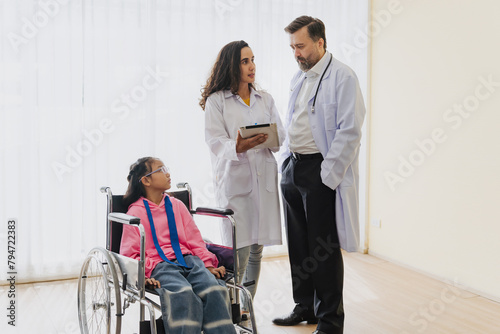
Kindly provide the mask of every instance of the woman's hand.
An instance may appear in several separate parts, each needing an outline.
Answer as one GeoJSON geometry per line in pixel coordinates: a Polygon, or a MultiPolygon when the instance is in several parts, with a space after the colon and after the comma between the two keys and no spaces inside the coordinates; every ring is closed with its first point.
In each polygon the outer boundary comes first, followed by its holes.
{"type": "Polygon", "coordinates": [[[241,135],[239,131],[238,130],[238,134],[236,142],[236,152],[238,153],[242,153],[258,145],[263,143],[267,140],[268,136],[267,134],[258,134],[254,136],[244,139],[241,135]]]}
{"type": "Polygon", "coordinates": [[[211,267],[207,267],[207,268],[215,277],[220,279],[225,276],[226,272],[225,268],[226,267],[222,266],[217,268],[211,267]]]}
{"type": "Polygon", "coordinates": [[[146,286],[153,289],[156,288],[160,288],[161,286],[160,282],[153,278],[146,278],[145,283],[146,286]]]}

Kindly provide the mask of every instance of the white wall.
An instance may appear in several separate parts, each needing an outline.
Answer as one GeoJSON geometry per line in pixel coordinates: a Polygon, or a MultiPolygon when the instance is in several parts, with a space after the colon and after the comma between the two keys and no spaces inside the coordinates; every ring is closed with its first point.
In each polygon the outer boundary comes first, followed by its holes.
{"type": "Polygon", "coordinates": [[[370,226],[369,239],[369,252],[449,282],[453,282],[492,299],[500,300],[500,133],[500,44],[500,2],[493,0],[466,1],[437,0],[372,0],[373,32],[372,40],[369,212],[370,220],[381,219],[381,227],[370,226]]]}

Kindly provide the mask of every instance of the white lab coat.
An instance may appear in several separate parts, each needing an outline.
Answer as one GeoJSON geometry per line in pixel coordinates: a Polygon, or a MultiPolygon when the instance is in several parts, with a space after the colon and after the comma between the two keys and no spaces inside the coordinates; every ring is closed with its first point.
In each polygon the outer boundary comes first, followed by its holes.
{"type": "MultiPolygon", "coordinates": [[[[206,102],[205,113],[205,140],[210,148],[216,200],[219,206],[233,209],[237,232],[237,248],[241,248],[252,244],[271,245],[281,244],[281,220],[277,179],[277,163],[270,149],[251,149],[243,153],[236,153],[236,144],[237,132],[240,127],[259,123],[277,123],[280,146],[284,140],[285,134],[278,112],[273,99],[270,94],[260,91],[251,90],[250,101],[250,106],[246,105],[240,97],[228,91],[221,91],[211,94],[206,102]]],[[[224,222],[222,226],[222,238],[225,245],[232,245],[231,228],[228,222],[224,222]]],[[[272,151],[277,152],[280,147],[275,147],[272,151]]]]}
{"type": "MultiPolygon", "coordinates": [[[[359,247],[359,179],[358,160],[362,126],[366,112],[362,95],[356,75],[348,66],[333,58],[331,63],[324,76],[317,95],[314,114],[311,110],[318,83],[313,88],[309,97],[309,120],[314,140],[324,159],[321,166],[321,176],[323,183],[332,189],[336,190],[336,223],[341,247],[347,251],[357,251],[359,247]]],[[[303,72],[299,71],[292,79],[286,124],[286,128],[289,127],[294,109],[296,99],[304,80],[303,72]]],[[[280,166],[286,158],[290,155],[287,137],[280,153],[280,166]]],[[[329,61],[330,53],[326,53],[327,58],[321,71],[322,74],[329,61]]]]}

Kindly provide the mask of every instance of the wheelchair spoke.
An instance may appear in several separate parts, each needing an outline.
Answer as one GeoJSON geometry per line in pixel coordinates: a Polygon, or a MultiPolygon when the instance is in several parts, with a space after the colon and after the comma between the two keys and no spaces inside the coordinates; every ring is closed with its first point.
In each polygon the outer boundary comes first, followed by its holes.
{"type": "Polygon", "coordinates": [[[81,331],[86,334],[100,333],[111,334],[119,333],[121,321],[116,316],[116,308],[120,305],[120,301],[116,300],[120,290],[116,290],[117,286],[113,281],[115,274],[108,261],[109,257],[105,250],[96,249],[92,251],[83,266],[79,282],[78,301],[79,316],[81,331]]]}
{"type": "Polygon", "coordinates": [[[105,328],[107,321],[106,317],[107,310],[106,297],[106,293],[102,274],[98,272],[98,264],[96,261],[92,261],[90,270],[91,276],[90,281],[87,277],[87,283],[90,289],[90,302],[87,308],[87,313],[90,317],[89,322],[91,333],[106,333],[105,328]]]}

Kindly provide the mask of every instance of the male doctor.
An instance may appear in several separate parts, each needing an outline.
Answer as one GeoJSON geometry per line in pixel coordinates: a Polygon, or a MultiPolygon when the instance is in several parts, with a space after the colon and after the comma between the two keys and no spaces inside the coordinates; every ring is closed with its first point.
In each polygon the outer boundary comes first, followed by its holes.
{"type": "Polygon", "coordinates": [[[276,325],[291,326],[305,321],[309,324],[318,324],[313,334],[332,334],[343,333],[344,316],[343,303],[343,264],[341,248],[347,251],[357,251],[359,247],[358,191],[359,187],[358,162],[362,124],[365,116],[365,108],[357,77],[349,67],[334,58],[326,49],[325,26],[321,20],[307,16],[300,16],[284,28],[290,37],[290,45],[301,70],[292,78],[288,112],[286,120],[287,137],[281,151],[282,171],[281,185],[288,238],[288,246],[293,287],[293,296],[296,306],[290,314],[272,320],[276,325]]]}

